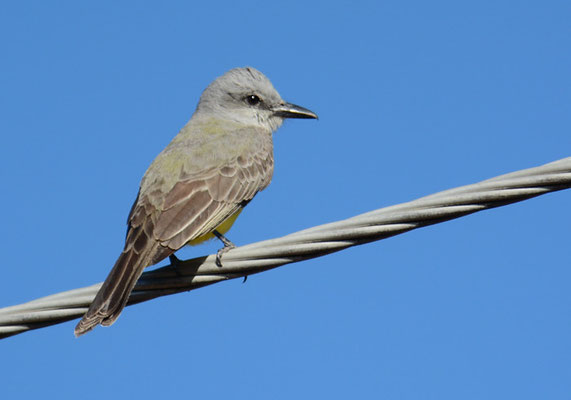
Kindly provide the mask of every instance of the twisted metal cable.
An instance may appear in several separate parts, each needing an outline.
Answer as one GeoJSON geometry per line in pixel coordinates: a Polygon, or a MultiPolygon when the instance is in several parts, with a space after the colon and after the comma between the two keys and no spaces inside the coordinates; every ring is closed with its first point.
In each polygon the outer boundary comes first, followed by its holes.
{"type": "MultiPolygon", "coordinates": [[[[143,273],[129,299],[129,306],[158,297],[191,290],[225,280],[247,276],[287,264],[321,256],[353,246],[383,239],[418,228],[453,219],[483,210],[497,207],[524,200],[543,194],[571,187],[571,156],[545,165],[515,172],[473,184],[444,191],[409,202],[376,210],[347,219],[307,229],[282,237],[235,248],[224,254],[223,267],[215,265],[215,255],[178,262],[175,269],[171,265],[143,273]]],[[[0,309],[0,338],[67,321],[83,315],[100,287],[101,283],[91,286],[59,293],[22,304],[0,309]]]]}

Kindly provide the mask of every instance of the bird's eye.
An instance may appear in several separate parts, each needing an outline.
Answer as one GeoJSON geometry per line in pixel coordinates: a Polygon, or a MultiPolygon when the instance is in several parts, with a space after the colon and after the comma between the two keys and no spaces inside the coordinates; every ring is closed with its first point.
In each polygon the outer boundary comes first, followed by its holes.
{"type": "Polygon", "coordinates": [[[253,106],[258,104],[262,101],[261,100],[257,95],[251,94],[253,95],[247,95],[245,99],[248,104],[253,106]]]}

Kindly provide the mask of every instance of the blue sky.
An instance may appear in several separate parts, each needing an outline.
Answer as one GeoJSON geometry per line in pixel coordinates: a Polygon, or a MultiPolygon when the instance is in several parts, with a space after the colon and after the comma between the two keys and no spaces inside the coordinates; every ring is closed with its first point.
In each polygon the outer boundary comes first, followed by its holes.
{"type": "MultiPolygon", "coordinates": [[[[274,137],[276,166],[273,183],[248,206],[228,236],[238,245],[268,239],[447,189],[570,156],[571,142],[571,4],[567,1],[411,1],[401,2],[115,2],[14,2],[4,5],[0,18],[0,107],[2,207],[0,307],[103,281],[122,248],[127,215],[146,167],[190,117],[205,85],[232,67],[250,65],[264,71],[284,98],[318,112],[320,121],[288,121],[274,137]]],[[[563,191],[249,277],[247,284],[232,281],[127,308],[114,326],[74,339],[72,322],[16,336],[0,342],[2,391],[6,398],[81,397],[288,399],[294,398],[503,399],[567,399],[571,391],[570,192],[563,191]]],[[[214,242],[178,253],[184,259],[214,252],[220,245],[214,242]]]]}

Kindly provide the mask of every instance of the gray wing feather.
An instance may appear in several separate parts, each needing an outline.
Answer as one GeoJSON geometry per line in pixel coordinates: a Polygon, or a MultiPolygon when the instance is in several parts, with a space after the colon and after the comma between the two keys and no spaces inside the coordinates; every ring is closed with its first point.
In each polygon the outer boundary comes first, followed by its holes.
{"type": "Polygon", "coordinates": [[[170,193],[166,196],[161,215],[155,230],[155,238],[165,245],[174,250],[178,249],[188,242],[212,231],[238,210],[243,202],[251,200],[257,192],[264,189],[270,182],[273,169],[273,161],[270,157],[251,157],[251,162],[241,167],[237,161],[230,165],[220,169],[207,178],[196,178],[178,182],[170,193]]]}
{"type": "Polygon", "coordinates": [[[152,190],[139,194],[131,210],[128,221],[129,226],[124,249],[87,312],[75,328],[76,336],[84,334],[99,324],[110,325],[116,320],[127,303],[130,294],[145,267],[156,263],[167,257],[190,241],[212,231],[239,209],[244,202],[252,199],[256,193],[269,185],[273,171],[273,153],[270,137],[248,155],[239,155],[218,167],[200,171],[191,175],[181,174],[181,179],[166,191],[159,177],[152,186],[152,190]]]}

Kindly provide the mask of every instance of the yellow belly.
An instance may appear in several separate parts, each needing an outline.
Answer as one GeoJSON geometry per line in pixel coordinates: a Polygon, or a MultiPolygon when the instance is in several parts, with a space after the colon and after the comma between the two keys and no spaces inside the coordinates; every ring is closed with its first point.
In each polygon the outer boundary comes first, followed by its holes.
{"type": "MultiPolygon", "coordinates": [[[[223,235],[229,230],[236,220],[238,216],[241,212],[243,208],[241,207],[233,214],[223,222],[219,226],[214,229],[223,235]]],[[[194,246],[202,243],[205,241],[215,238],[214,233],[208,233],[198,237],[188,242],[188,245],[194,246]]]]}

